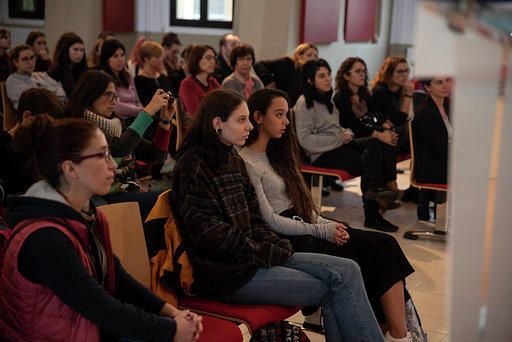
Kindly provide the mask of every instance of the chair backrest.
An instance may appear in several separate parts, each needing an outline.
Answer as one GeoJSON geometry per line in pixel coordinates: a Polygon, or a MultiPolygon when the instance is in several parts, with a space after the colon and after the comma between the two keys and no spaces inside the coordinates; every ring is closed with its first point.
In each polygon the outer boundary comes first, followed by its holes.
{"type": "Polygon", "coordinates": [[[126,271],[139,282],[148,288],[150,287],[150,266],[144,234],[143,227],[137,202],[125,202],[98,207],[98,209],[104,212],[108,221],[113,252],[117,255],[126,271]]]}
{"type": "Polygon", "coordinates": [[[14,108],[10,100],[7,95],[6,82],[1,82],[0,84],[0,88],[3,107],[3,128],[4,130],[8,130],[15,126],[16,125],[15,112],[14,108]]]}
{"type": "Polygon", "coordinates": [[[176,124],[177,133],[176,137],[176,151],[180,148],[185,136],[185,128],[186,114],[181,102],[179,98],[176,98],[176,104],[177,110],[175,118],[176,124]]]}
{"type": "Polygon", "coordinates": [[[409,120],[408,123],[409,134],[410,150],[410,160],[411,158],[410,165],[410,182],[412,186],[417,187],[416,184],[414,169],[415,163],[415,155],[414,150],[413,137],[412,120],[409,120]]]}

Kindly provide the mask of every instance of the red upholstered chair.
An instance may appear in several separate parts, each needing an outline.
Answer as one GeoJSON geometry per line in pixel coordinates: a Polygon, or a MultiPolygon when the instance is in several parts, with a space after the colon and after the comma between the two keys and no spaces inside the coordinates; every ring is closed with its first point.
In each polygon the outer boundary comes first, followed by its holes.
{"type": "MultiPolygon", "coordinates": [[[[106,215],[110,230],[112,246],[114,252],[119,258],[125,269],[138,281],[145,286],[149,288],[150,274],[150,266],[147,252],[145,239],[137,202],[125,202],[103,206],[99,208],[106,215]]],[[[213,317],[203,317],[203,330],[198,341],[205,342],[239,342],[243,341],[242,333],[239,327],[231,321],[228,321],[213,317]]]]}
{"type": "MultiPolygon", "coordinates": [[[[403,236],[407,239],[416,240],[421,237],[434,239],[436,240],[445,241],[447,233],[446,228],[446,205],[444,205],[438,209],[436,217],[436,228],[430,230],[406,231],[403,236]]],[[[448,188],[447,184],[420,183],[416,182],[415,178],[414,167],[415,163],[413,139],[413,134],[411,121],[408,122],[410,135],[409,136],[411,151],[411,165],[410,182],[411,186],[421,189],[425,189],[448,192],[448,188]]]]}
{"type": "Polygon", "coordinates": [[[202,315],[206,315],[224,319],[240,324],[245,324],[248,328],[251,334],[261,327],[271,322],[278,322],[286,319],[298,312],[301,307],[288,307],[276,305],[236,305],[223,303],[212,300],[199,297],[186,296],[179,298],[179,306],[182,308],[187,308],[202,315]]]}
{"type": "Polygon", "coordinates": [[[243,337],[242,332],[239,327],[235,324],[229,321],[224,320],[209,316],[203,316],[203,331],[200,336],[197,342],[243,342],[243,337]]]}

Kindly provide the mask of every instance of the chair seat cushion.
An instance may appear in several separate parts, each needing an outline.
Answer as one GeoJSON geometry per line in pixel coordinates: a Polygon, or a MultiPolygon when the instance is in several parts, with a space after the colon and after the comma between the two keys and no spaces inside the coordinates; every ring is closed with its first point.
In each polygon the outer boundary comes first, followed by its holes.
{"type": "Polygon", "coordinates": [[[291,316],[300,310],[300,307],[288,307],[276,305],[232,305],[198,297],[186,296],[179,299],[180,306],[202,314],[207,314],[236,322],[243,323],[247,325],[250,331],[254,331],[270,322],[276,322],[284,320],[291,316]]]}
{"type": "Polygon", "coordinates": [[[302,165],[301,167],[301,171],[303,172],[320,174],[334,176],[339,178],[343,181],[344,181],[358,177],[351,174],[344,170],[340,169],[335,169],[325,168],[309,165],[302,165]]]}

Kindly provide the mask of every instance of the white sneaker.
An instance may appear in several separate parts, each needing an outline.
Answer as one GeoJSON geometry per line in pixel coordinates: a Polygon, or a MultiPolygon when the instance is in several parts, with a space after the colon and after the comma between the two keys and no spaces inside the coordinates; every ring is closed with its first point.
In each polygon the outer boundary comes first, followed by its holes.
{"type": "Polygon", "coordinates": [[[388,331],[385,336],[385,341],[388,342],[412,342],[412,340],[410,332],[407,332],[407,333],[406,337],[402,338],[396,338],[392,337],[390,333],[388,331]]]}

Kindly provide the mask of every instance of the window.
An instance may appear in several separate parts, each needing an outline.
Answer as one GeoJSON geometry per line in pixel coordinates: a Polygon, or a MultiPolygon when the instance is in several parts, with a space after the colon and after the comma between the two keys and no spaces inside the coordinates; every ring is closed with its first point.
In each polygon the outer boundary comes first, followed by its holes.
{"type": "Polygon", "coordinates": [[[9,18],[14,19],[35,19],[44,20],[45,0],[9,0],[9,18]]]}
{"type": "Polygon", "coordinates": [[[211,28],[224,28],[231,29],[233,25],[233,18],[234,0],[171,0],[170,17],[170,26],[187,26],[211,28]]]}

